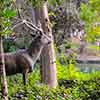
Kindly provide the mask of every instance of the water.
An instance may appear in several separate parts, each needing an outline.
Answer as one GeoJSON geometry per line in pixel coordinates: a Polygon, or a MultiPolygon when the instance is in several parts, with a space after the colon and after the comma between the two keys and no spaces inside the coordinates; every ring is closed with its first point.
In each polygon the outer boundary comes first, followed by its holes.
{"type": "Polygon", "coordinates": [[[87,64],[83,63],[85,64],[76,64],[77,67],[80,68],[80,71],[88,73],[97,72],[95,71],[100,71],[100,64],[87,64]]]}

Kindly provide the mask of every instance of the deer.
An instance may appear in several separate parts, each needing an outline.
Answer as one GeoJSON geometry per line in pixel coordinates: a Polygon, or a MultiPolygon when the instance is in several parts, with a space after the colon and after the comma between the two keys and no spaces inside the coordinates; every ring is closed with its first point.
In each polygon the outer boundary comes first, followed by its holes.
{"type": "MultiPolygon", "coordinates": [[[[51,42],[50,39],[49,39],[44,35],[40,32],[39,31],[37,36],[33,34],[30,35],[35,39],[33,40],[32,41],[29,47],[30,48],[28,48],[24,50],[19,50],[15,52],[8,53],[4,53],[4,55],[3,55],[5,59],[5,66],[6,74],[7,76],[14,75],[19,73],[22,74],[23,78],[23,82],[25,86],[26,84],[28,73],[29,73],[33,71],[34,65],[39,58],[42,51],[43,47],[51,42]]],[[[2,75],[2,68],[0,68],[0,75],[2,75]]],[[[2,64],[1,60],[2,58],[0,54],[0,56],[0,64],[2,64]]]]}

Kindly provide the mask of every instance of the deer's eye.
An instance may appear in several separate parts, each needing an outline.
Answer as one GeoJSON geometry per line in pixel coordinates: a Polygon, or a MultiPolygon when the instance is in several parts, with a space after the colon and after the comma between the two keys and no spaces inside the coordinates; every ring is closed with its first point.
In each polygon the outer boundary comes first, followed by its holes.
{"type": "Polygon", "coordinates": [[[35,34],[31,34],[32,38],[33,37],[37,36],[35,34]]]}

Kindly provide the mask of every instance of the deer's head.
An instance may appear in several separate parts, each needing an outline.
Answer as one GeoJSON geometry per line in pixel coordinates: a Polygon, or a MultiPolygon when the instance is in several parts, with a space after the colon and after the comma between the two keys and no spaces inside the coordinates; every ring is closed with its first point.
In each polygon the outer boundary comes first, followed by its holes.
{"type": "Polygon", "coordinates": [[[36,32],[36,34],[31,34],[32,38],[33,36],[33,41],[36,42],[40,43],[41,45],[45,45],[50,44],[52,40],[51,39],[50,37],[45,34],[44,35],[41,31],[37,31],[39,32],[36,32]]]}

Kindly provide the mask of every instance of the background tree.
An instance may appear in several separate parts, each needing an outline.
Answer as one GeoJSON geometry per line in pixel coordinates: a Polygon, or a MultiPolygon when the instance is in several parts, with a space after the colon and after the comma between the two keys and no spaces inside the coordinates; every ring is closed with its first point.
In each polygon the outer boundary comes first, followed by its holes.
{"type": "Polygon", "coordinates": [[[56,87],[57,85],[57,77],[56,73],[57,75],[56,68],[56,62],[54,48],[53,38],[52,31],[50,24],[49,15],[48,17],[48,12],[47,3],[44,3],[42,6],[40,12],[41,10],[40,14],[41,12],[41,22],[44,33],[49,35],[52,39],[52,42],[47,46],[45,46],[41,55],[41,60],[42,74],[42,78],[44,79],[42,79],[44,83],[48,84],[50,87],[56,87]]]}
{"type": "Polygon", "coordinates": [[[98,26],[99,25],[95,24],[100,22],[99,14],[100,6],[99,8],[100,2],[99,0],[89,0],[87,4],[81,4],[80,13],[80,17],[84,22],[85,24],[86,38],[87,41],[95,41],[96,39],[96,37],[100,37],[100,33],[99,35],[98,32],[93,29],[98,28],[98,26]]]}
{"type": "Polygon", "coordinates": [[[10,28],[11,24],[10,20],[15,14],[15,13],[12,9],[12,5],[9,3],[13,3],[15,2],[8,0],[10,1],[2,0],[4,1],[0,0],[0,53],[2,54],[0,54],[2,57],[1,56],[1,61],[0,65],[1,63],[0,68],[0,79],[1,77],[0,81],[1,79],[2,88],[2,92],[3,98],[4,100],[8,100],[8,95],[7,82],[6,78],[5,65],[5,59],[3,55],[4,52],[3,47],[2,36],[5,37],[3,36],[8,36],[11,31],[11,26],[10,28]]]}

